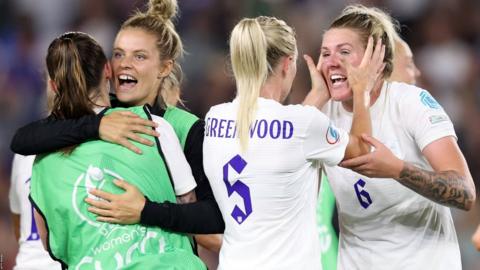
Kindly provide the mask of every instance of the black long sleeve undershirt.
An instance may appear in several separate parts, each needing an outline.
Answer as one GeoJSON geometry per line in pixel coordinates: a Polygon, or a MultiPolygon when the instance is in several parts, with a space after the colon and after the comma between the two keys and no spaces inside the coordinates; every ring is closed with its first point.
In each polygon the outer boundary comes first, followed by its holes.
{"type": "MultiPolygon", "coordinates": [[[[203,153],[204,121],[198,120],[189,131],[184,150],[186,158],[191,167],[197,186],[196,190],[197,202],[188,204],[174,204],[166,202],[152,202],[148,200],[141,214],[141,225],[156,226],[173,231],[185,233],[223,233],[225,225],[221,213],[215,200],[210,185],[203,169],[203,153]]],[[[57,120],[51,117],[37,121],[23,127],[16,132],[11,144],[11,148],[14,152],[25,155],[46,153],[58,150],[68,146],[80,144],[88,140],[99,139],[98,130],[102,115],[86,116],[77,119],[57,120]]],[[[152,113],[163,117],[164,111],[153,108],[152,113]]]]}
{"type": "Polygon", "coordinates": [[[98,132],[101,119],[104,114],[89,115],[76,119],[72,119],[60,120],[56,119],[52,116],[33,122],[17,130],[11,142],[10,148],[13,152],[24,155],[42,154],[55,151],[70,146],[80,144],[86,141],[91,140],[99,139],[99,134],[98,132]]]}
{"type": "Polygon", "coordinates": [[[188,204],[158,203],[147,200],[146,204],[141,214],[141,219],[140,223],[149,226],[158,226],[162,228],[178,232],[199,234],[224,233],[225,225],[217,203],[214,198],[212,190],[203,168],[203,151],[204,129],[205,124],[203,120],[197,120],[191,128],[188,134],[184,150],[186,158],[191,167],[193,175],[197,184],[196,190],[197,202],[188,204]]]}

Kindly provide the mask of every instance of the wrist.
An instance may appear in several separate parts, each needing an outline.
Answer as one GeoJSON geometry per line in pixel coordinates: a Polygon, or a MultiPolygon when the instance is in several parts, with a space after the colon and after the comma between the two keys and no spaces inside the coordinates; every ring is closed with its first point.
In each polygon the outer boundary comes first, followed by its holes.
{"type": "Polygon", "coordinates": [[[397,180],[401,179],[400,178],[405,165],[405,161],[401,160],[402,159],[397,159],[394,166],[393,173],[393,178],[397,180]]]}

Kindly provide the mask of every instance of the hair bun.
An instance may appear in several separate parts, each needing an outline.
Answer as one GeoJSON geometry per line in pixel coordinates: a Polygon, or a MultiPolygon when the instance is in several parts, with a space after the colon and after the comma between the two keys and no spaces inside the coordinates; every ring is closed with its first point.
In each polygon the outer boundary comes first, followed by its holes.
{"type": "Polygon", "coordinates": [[[178,5],[176,0],[149,0],[148,9],[147,14],[160,17],[163,21],[167,21],[170,20],[177,15],[178,9],[178,5]]]}

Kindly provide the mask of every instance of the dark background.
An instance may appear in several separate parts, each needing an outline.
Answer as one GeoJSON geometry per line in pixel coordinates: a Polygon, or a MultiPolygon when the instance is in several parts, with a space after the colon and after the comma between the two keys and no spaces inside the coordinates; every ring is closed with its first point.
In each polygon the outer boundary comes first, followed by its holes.
{"type": "MultiPolygon", "coordinates": [[[[210,106],[229,100],[234,96],[234,84],[228,66],[228,34],[240,18],[261,15],[272,15],[283,19],[296,30],[300,55],[307,53],[317,59],[323,33],[331,20],[348,4],[356,2],[384,8],[402,23],[402,35],[411,46],[422,75],[418,85],[430,91],[444,107],[454,123],[461,147],[476,181],[477,191],[480,183],[480,0],[397,0],[359,1],[329,0],[265,0],[261,1],[245,0],[179,0],[181,14],[176,23],[187,51],[182,65],[187,78],[182,87],[183,99],[188,109],[202,118],[210,106]]],[[[17,127],[45,115],[45,101],[44,60],[47,46],[53,38],[68,30],[81,30],[97,38],[110,56],[112,41],[121,23],[136,7],[143,7],[146,1],[117,0],[0,0],[0,217],[0,254],[4,269],[12,269],[17,246],[11,223],[8,199],[12,153],[9,148],[10,140],[17,127]]],[[[480,220],[478,205],[468,213],[452,210],[460,243],[464,270],[480,269],[480,256],[471,245],[470,238],[480,220]]],[[[310,80],[303,59],[299,58],[298,71],[288,103],[301,103],[310,86],[310,80]]]]}

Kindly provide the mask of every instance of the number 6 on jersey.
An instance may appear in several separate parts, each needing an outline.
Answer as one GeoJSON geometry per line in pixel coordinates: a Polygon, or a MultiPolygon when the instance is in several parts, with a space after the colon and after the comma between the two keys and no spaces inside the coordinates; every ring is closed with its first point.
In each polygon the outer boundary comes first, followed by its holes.
{"type": "Polygon", "coordinates": [[[242,224],[246,219],[252,212],[252,208],[250,190],[248,186],[239,180],[235,181],[232,186],[229,181],[229,167],[233,168],[239,175],[241,173],[247,164],[247,163],[240,155],[236,155],[227,163],[223,167],[223,179],[226,186],[229,198],[235,192],[244,200],[245,213],[236,205],[235,206],[231,214],[231,215],[235,220],[238,224],[242,224]]]}

